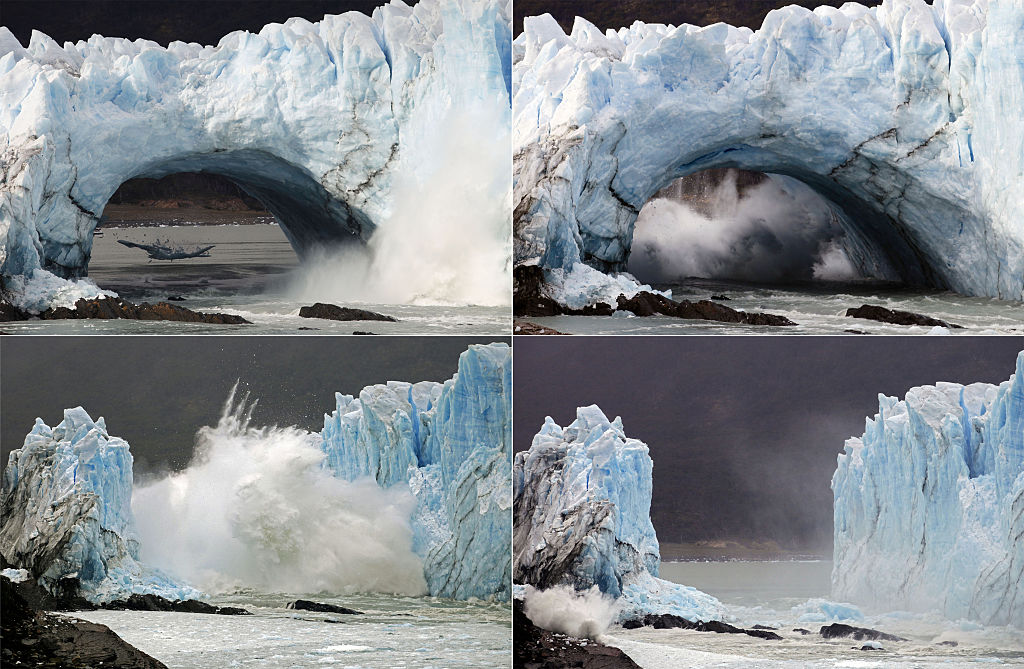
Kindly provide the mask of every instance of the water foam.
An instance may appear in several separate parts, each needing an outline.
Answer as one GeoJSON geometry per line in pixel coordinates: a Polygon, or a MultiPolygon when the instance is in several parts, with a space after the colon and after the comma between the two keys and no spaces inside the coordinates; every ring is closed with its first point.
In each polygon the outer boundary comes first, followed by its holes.
{"type": "Polygon", "coordinates": [[[445,305],[462,304],[501,306],[509,304],[511,279],[510,197],[509,129],[499,121],[506,116],[482,104],[474,108],[442,112],[440,121],[431,120],[419,144],[414,145],[393,179],[391,217],[378,228],[365,247],[347,247],[313,253],[295,273],[288,292],[298,301],[358,301],[391,304],[445,305]]]}
{"type": "Polygon", "coordinates": [[[294,427],[252,427],[251,418],[255,403],[248,403],[248,393],[237,400],[235,384],[217,425],[199,429],[193,459],[186,469],[134,487],[132,505],[142,546],[142,559],[212,593],[247,587],[266,592],[329,593],[377,592],[410,595],[426,594],[422,563],[412,551],[411,514],[415,501],[405,484],[382,489],[371,478],[347,482],[335,478],[322,467],[324,455],[317,445],[317,436],[294,427]]]}

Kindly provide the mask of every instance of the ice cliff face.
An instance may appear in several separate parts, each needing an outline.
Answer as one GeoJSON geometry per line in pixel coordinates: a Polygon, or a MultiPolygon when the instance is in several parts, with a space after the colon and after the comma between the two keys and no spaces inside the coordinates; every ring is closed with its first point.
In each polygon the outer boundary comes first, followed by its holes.
{"type": "Polygon", "coordinates": [[[733,167],[788,175],[806,183],[844,210],[849,256],[869,274],[952,289],[965,294],[1024,300],[1024,232],[1019,213],[1024,203],[1024,53],[1024,5],[1013,0],[886,0],[872,9],[854,3],[812,11],[794,5],[770,12],[758,32],[721,24],[704,27],[642,24],[603,33],[581,18],[567,37],[550,16],[528,17],[513,45],[515,263],[544,266],[553,296],[569,305],[622,289],[598,273],[625,270],[637,214],[648,199],[673,179],[711,167],[733,167]]]}
{"type": "Polygon", "coordinates": [[[951,618],[968,618],[990,624],[1024,625],[1024,371],[1024,351],[1017,358],[1016,373],[1000,385],[943,383],[911,389],[903,401],[879,395],[879,414],[867,420],[864,436],[848,440],[832,481],[835,503],[833,597],[888,609],[937,610],[951,618]]]}
{"type": "Polygon", "coordinates": [[[724,607],[713,597],[695,589],[657,579],[660,561],[659,546],[650,517],[653,464],[645,444],[625,436],[620,418],[610,422],[597,406],[578,408],[576,420],[563,430],[549,416],[528,451],[516,454],[513,474],[515,582],[543,589],[565,584],[582,591],[596,585],[605,593],[618,598],[620,620],[649,613],[669,613],[695,620],[721,619],[724,607]]]}
{"type": "Polygon", "coordinates": [[[0,194],[0,262],[4,288],[28,308],[43,308],[61,291],[77,296],[97,289],[86,281],[76,289],[56,284],[49,274],[72,279],[85,276],[92,246],[92,232],[107,201],[122,182],[133,177],[158,177],[180,171],[210,171],[229,177],[272,210],[299,254],[315,246],[368,238],[389,216],[394,175],[404,170],[429,170],[437,160],[424,137],[435,131],[449,110],[480,106],[510,111],[510,5],[497,0],[423,0],[411,8],[397,0],[376,9],[371,17],[353,11],[314,23],[298,18],[266,26],[257,34],[240,31],[225,36],[216,47],[173,42],[166,49],[150,41],[100,37],[61,46],[37,31],[24,48],[6,28],[0,27],[0,125],[3,129],[0,194]]]}
{"type": "Polygon", "coordinates": [[[80,594],[93,602],[102,602],[125,597],[133,592],[157,594],[172,599],[194,598],[199,592],[139,563],[139,547],[130,506],[132,490],[132,459],[127,442],[108,434],[102,417],[95,423],[83,408],[65,409],[63,422],[51,429],[38,418],[21,449],[12,451],[4,474],[0,503],[0,550],[7,561],[30,572],[45,588],[55,591],[61,578],[72,577],[80,580],[80,594]]]}
{"type": "Polygon", "coordinates": [[[507,541],[511,533],[509,484],[511,472],[511,348],[502,343],[472,346],[460,357],[457,375],[444,383],[424,382],[413,384],[400,382],[364,387],[358,398],[337,394],[337,410],[326,417],[321,437],[327,465],[339,478],[350,480],[370,476],[384,487],[407,481],[418,503],[413,515],[413,549],[422,559],[430,595],[463,599],[471,597],[509,599],[512,573],[507,541]]]}

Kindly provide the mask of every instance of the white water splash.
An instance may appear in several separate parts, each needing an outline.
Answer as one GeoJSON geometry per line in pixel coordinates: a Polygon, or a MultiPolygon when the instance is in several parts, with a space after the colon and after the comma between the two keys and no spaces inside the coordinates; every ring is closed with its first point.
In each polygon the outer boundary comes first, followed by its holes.
{"type": "Polygon", "coordinates": [[[250,422],[255,403],[247,404],[247,394],[236,403],[233,388],[217,426],[199,429],[193,460],[185,470],[136,487],[132,501],[145,561],[213,593],[245,586],[265,592],[332,593],[374,592],[419,595],[426,593],[422,564],[412,550],[410,516],[415,502],[405,485],[382,489],[371,479],[347,482],[335,478],[321,466],[325,456],[318,446],[318,436],[292,427],[251,427],[250,422]]]}

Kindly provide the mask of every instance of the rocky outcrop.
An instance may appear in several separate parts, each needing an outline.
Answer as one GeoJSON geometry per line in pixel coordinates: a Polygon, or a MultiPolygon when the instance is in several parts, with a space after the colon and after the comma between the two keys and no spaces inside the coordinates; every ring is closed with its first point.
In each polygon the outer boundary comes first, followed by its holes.
{"type": "Polygon", "coordinates": [[[355,614],[362,615],[363,612],[340,606],[299,599],[293,602],[288,603],[286,608],[290,609],[311,611],[316,612],[331,613],[355,615],[355,614]]]}
{"type": "Polygon", "coordinates": [[[867,628],[857,627],[839,623],[832,623],[834,624],[820,627],[819,634],[826,639],[841,638],[852,638],[858,641],[866,640],[873,641],[879,640],[894,641],[906,641],[906,639],[890,634],[867,628]]]}
{"type": "Polygon", "coordinates": [[[48,320],[79,319],[121,319],[155,321],[171,321],[216,324],[251,324],[248,320],[236,315],[198,312],[166,302],[159,302],[154,305],[147,303],[137,305],[118,297],[104,297],[91,299],[82,298],[76,301],[74,308],[62,307],[50,308],[36,315],[20,309],[7,302],[0,302],[0,322],[21,321],[33,319],[48,320]]]}
{"type": "MultiPolygon", "coordinates": [[[[678,302],[659,294],[641,290],[628,299],[624,293],[618,296],[615,308],[603,301],[577,308],[568,307],[542,294],[539,287],[534,283],[525,280],[518,286],[523,286],[524,293],[517,292],[514,301],[514,312],[517,317],[539,317],[563,315],[610,316],[616,311],[628,311],[639,317],[661,315],[679,318],[751,325],[788,326],[797,325],[785,317],[773,314],[742,312],[705,299],[695,302],[683,300],[678,302]]],[[[536,273],[519,271],[538,269],[529,267],[516,267],[517,276],[536,273]]]]}
{"type": "Polygon", "coordinates": [[[208,604],[198,600],[182,600],[174,601],[152,594],[133,594],[126,599],[111,601],[100,606],[102,609],[114,610],[161,611],[227,615],[252,615],[248,610],[238,607],[221,607],[208,604]]]}
{"type": "Polygon", "coordinates": [[[513,324],[513,333],[519,335],[565,335],[566,333],[534,323],[527,321],[515,320],[513,324]]]}
{"type": "Polygon", "coordinates": [[[0,623],[0,658],[3,666],[94,667],[109,666],[130,669],[166,669],[164,664],[128,644],[106,626],[61,616],[34,611],[25,599],[19,595],[11,581],[5,577],[0,577],[0,607],[3,613],[0,623]]]}
{"type": "Polygon", "coordinates": [[[299,316],[305,318],[315,318],[342,321],[379,321],[398,322],[393,317],[370,311],[359,309],[343,307],[326,303],[316,303],[311,306],[300,307],[299,316]]]}
{"type": "Polygon", "coordinates": [[[915,325],[932,327],[937,326],[946,328],[963,329],[960,325],[952,324],[942,320],[907,311],[893,310],[875,305],[863,305],[857,308],[849,308],[845,315],[849,317],[873,320],[885,323],[901,325],[915,325]]]}
{"type": "Polygon", "coordinates": [[[707,632],[737,634],[743,634],[768,640],[782,640],[781,636],[769,629],[746,629],[737,627],[721,621],[693,621],[671,614],[648,614],[642,617],[634,618],[622,622],[622,627],[626,629],[634,629],[642,627],[651,627],[657,629],[684,629],[707,632]]]}
{"type": "Polygon", "coordinates": [[[639,666],[622,651],[591,640],[586,641],[548,631],[534,625],[525,613],[523,603],[519,600],[515,600],[513,610],[513,668],[518,669],[561,669],[567,667],[579,667],[585,669],[639,669],[639,666]]]}
{"type": "Polygon", "coordinates": [[[708,300],[701,300],[697,302],[681,301],[677,302],[661,295],[642,291],[628,299],[623,295],[618,296],[617,305],[618,310],[627,310],[638,316],[647,316],[658,314],[682,318],[752,325],[791,326],[796,324],[787,318],[778,315],[761,313],[748,313],[735,310],[708,300]]]}

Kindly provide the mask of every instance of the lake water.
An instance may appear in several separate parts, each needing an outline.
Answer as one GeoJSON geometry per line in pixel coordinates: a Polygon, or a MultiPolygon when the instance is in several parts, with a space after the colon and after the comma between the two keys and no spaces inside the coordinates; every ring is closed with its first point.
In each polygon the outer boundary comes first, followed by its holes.
{"type": "Polygon", "coordinates": [[[661,563],[661,577],[695,587],[719,598],[729,608],[733,624],[749,628],[756,624],[771,626],[783,637],[783,641],[768,641],[744,635],[644,628],[632,630],[613,627],[599,640],[620,648],[645,669],[677,667],[776,668],[891,668],[931,667],[960,668],[985,666],[1024,666],[1024,634],[1008,627],[985,627],[968,621],[947,621],[938,616],[896,612],[865,612],[864,620],[844,622],[906,637],[905,642],[882,642],[883,650],[859,650],[864,643],[848,639],[825,640],[816,633],[823,624],[806,604],[814,598],[829,598],[831,561],[752,562],[746,561],[661,563]],[[815,633],[806,635],[793,631],[798,627],[815,633]],[[957,646],[937,645],[945,641],[955,641],[957,646]]]}
{"type": "Polygon", "coordinates": [[[656,287],[672,290],[673,299],[694,301],[724,294],[730,300],[720,302],[734,309],[749,312],[766,312],[784,316],[797,323],[796,327],[753,326],[655,316],[642,318],[636,317],[564,316],[523,319],[563,332],[574,334],[784,334],[849,334],[848,329],[870,334],[949,334],[960,335],[1024,333],[1024,303],[993,299],[964,297],[950,292],[923,291],[885,284],[861,283],[823,283],[775,287],[737,282],[691,279],[683,283],[656,287]],[[941,329],[933,332],[931,327],[890,325],[869,320],[845,317],[845,310],[864,304],[879,305],[890,309],[915,312],[961,326],[965,329],[941,329]]]}
{"type": "Polygon", "coordinates": [[[254,325],[231,326],[155,321],[106,320],[54,321],[29,321],[3,324],[3,330],[10,333],[43,334],[350,334],[356,330],[378,334],[508,334],[511,327],[510,306],[387,304],[347,301],[338,305],[369,310],[395,317],[399,322],[366,321],[344,322],[298,317],[299,308],[314,301],[298,298],[288,289],[300,261],[279,227],[273,223],[247,224],[104,227],[102,235],[95,238],[88,276],[99,285],[135,303],[165,301],[170,295],[186,298],[172,303],[199,311],[238,314],[254,325]],[[149,260],[144,251],[117,244],[118,239],[147,244],[158,240],[177,246],[216,245],[208,257],[166,261],[149,260]]]}
{"type": "Polygon", "coordinates": [[[239,667],[316,667],[331,666],[377,668],[406,667],[453,667],[508,668],[511,651],[511,614],[508,603],[473,603],[439,599],[377,595],[357,595],[335,598],[318,595],[268,595],[249,592],[215,597],[211,602],[220,605],[243,606],[254,613],[251,617],[140,611],[111,611],[77,612],[68,615],[106,625],[126,641],[170,667],[185,669],[239,667]],[[337,615],[285,609],[285,604],[300,597],[361,610],[366,615],[337,615]]]}

